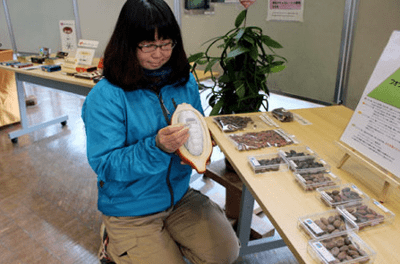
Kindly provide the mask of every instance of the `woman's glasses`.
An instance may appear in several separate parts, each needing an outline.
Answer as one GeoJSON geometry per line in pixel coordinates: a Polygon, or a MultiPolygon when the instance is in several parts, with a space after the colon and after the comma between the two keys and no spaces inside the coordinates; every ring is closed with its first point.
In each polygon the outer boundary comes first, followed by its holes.
{"type": "Polygon", "coordinates": [[[158,45],[154,44],[143,45],[139,45],[138,47],[141,51],[145,53],[149,53],[154,51],[158,48],[159,48],[163,51],[170,51],[175,47],[176,43],[172,41],[170,42],[158,45]]]}

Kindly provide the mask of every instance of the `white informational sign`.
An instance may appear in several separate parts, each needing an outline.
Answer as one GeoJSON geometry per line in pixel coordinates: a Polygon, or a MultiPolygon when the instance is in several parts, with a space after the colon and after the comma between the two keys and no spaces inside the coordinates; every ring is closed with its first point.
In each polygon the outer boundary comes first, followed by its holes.
{"type": "Polygon", "coordinates": [[[79,65],[92,65],[93,57],[94,59],[95,50],[97,47],[99,42],[97,41],[88,40],[84,40],[80,39],[78,43],[79,47],[76,52],[76,63],[79,65]]]}
{"type": "Polygon", "coordinates": [[[61,37],[62,51],[65,52],[71,52],[76,50],[77,48],[76,30],[75,25],[75,21],[73,20],[61,20],[59,23],[60,33],[61,37]]]}
{"type": "Polygon", "coordinates": [[[303,22],[304,4],[304,0],[287,0],[283,1],[277,0],[268,0],[268,6],[267,21],[294,21],[303,22]]]}
{"type": "Polygon", "coordinates": [[[86,40],[80,39],[78,45],[81,48],[89,48],[96,49],[98,46],[99,42],[97,41],[90,40],[86,40]]]}
{"type": "Polygon", "coordinates": [[[340,140],[370,159],[400,179],[400,31],[394,31],[377,64],[373,72],[354,113],[340,140]]]}

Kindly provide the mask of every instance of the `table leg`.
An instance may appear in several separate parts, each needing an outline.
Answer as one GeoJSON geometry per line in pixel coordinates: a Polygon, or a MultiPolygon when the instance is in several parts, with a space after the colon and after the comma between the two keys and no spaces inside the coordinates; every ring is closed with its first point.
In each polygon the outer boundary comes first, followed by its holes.
{"type": "Polygon", "coordinates": [[[275,236],[268,238],[264,238],[252,241],[249,241],[250,237],[252,216],[253,216],[254,201],[253,197],[247,188],[245,184],[243,184],[241,202],[241,206],[238,223],[237,234],[241,244],[239,255],[242,256],[249,254],[278,248],[286,246],[286,245],[281,238],[275,236]]]}
{"type": "Polygon", "coordinates": [[[9,137],[13,143],[17,142],[18,137],[40,129],[53,124],[60,123],[63,125],[65,125],[68,119],[67,115],[62,116],[40,124],[32,126],[29,126],[28,121],[26,107],[25,97],[25,93],[23,83],[20,79],[20,73],[15,74],[17,89],[18,99],[20,114],[20,120],[22,129],[15,131],[9,133],[9,137]]]}

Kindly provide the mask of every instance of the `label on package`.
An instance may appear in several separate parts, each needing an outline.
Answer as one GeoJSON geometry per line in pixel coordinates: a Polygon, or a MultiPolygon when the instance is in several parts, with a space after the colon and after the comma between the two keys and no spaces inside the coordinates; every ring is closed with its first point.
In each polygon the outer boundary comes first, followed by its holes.
{"type": "Polygon", "coordinates": [[[350,186],[352,187],[355,192],[357,192],[361,197],[363,195],[361,191],[354,185],[350,186]]]}
{"type": "Polygon", "coordinates": [[[250,157],[249,160],[251,164],[255,167],[259,167],[260,165],[260,164],[256,158],[254,157],[250,157]]]}
{"type": "Polygon", "coordinates": [[[344,215],[353,221],[355,221],[358,219],[355,217],[350,213],[349,213],[347,209],[343,209],[339,208],[337,209],[344,215]]]}
{"type": "Polygon", "coordinates": [[[338,177],[336,175],[330,172],[331,173],[328,173],[331,177],[336,179],[338,177]]]}
{"type": "Polygon", "coordinates": [[[330,196],[324,191],[322,191],[321,194],[326,200],[331,201],[333,200],[331,196],[330,196]]]}
{"type": "Polygon", "coordinates": [[[303,182],[307,182],[306,181],[302,175],[296,173],[295,175],[299,178],[297,179],[299,179],[303,182]]]}
{"type": "Polygon", "coordinates": [[[321,256],[324,260],[325,259],[328,263],[336,260],[334,256],[323,246],[321,242],[314,242],[313,245],[316,250],[321,256]]]}
{"type": "Polygon", "coordinates": [[[305,219],[304,223],[316,234],[319,235],[323,234],[324,232],[313,220],[309,219],[305,219]]]}

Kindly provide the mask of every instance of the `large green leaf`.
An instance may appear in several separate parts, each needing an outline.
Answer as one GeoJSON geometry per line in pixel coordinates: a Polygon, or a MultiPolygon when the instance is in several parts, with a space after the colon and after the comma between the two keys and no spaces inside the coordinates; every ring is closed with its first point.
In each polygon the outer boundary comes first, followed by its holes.
{"type": "Polygon", "coordinates": [[[263,35],[261,38],[263,43],[269,47],[276,48],[282,48],[282,45],[277,42],[269,37],[270,36],[263,35]]]}
{"type": "Polygon", "coordinates": [[[190,63],[196,61],[204,56],[204,52],[200,52],[195,54],[194,54],[190,56],[189,55],[188,62],[190,63]]]}
{"type": "Polygon", "coordinates": [[[207,59],[200,59],[200,58],[196,61],[195,62],[200,65],[203,65],[209,62],[208,61],[207,59]]]}
{"type": "Polygon", "coordinates": [[[237,35],[235,37],[236,41],[239,41],[241,37],[242,37],[245,32],[245,29],[241,28],[237,33],[237,35]]]}
{"type": "Polygon", "coordinates": [[[235,57],[239,55],[244,53],[249,52],[249,49],[248,49],[244,47],[241,46],[236,49],[231,51],[227,54],[227,58],[230,58],[235,57]]]}
{"type": "Polygon", "coordinates": [[[240,13],[239,14],[236,18],[235,23],[235,27],[238,28],[242,23],[246,17],[247,13],[247,9],[244,10],[240,13]]]}
{"type": "Polygon", "coordinates": [[[275,61],[270,65],[275,66],[279,66],[284,64],[286,62],[280,61],[275,61]]]}
{"type": "Polygon", "coordinates": [[[242,39],[243,39],[247,42],[251,44],[253,46],[255,43],[255,41],[253,37],[248,35],[249,34],[245,34],[242,39]]]}
{"type": "Polygon", "coordinates": [[[277,65],[279,66],[275,66],[270,69],[271,72],[274,73],[279,72],[285,69],[287,67],[284,65],[277,65]]]}
{"type": "Polygon", "coordinates": [[[257,46],[253,46],[250,52],[250,55],[254,61],[256,61],[258,57],[258,50],[257,46]]]}
{"type": "Polygon", "coordinates": [[[238,96],[240,98],[244,97],[245,93],[245,86],[243,82],[237,82],[235,83],[236,93],[238,96]]]}
{"type": "Polygon", "coordinates": [[[224,103],[223,100],[219,100],[213,107],[211,113],[210,111],[210,116],[218,115],[224,103]]]}
{"type": "Polygon", "coordinates": [[[204,73],[206,73],[212,69],[212,68],[215,64],[215,63],[219,61],[219,59],[212,59],[207,65],[204,71],[204,73]]]}
{"type": "Polygon", "coordinates": [[[228,75],[225,74],[223,75],[220,77],[219,77],[218,81],[221,82],[226,83],[230,81],[230,79],[228,75]]]}

